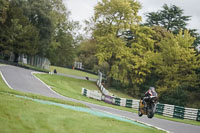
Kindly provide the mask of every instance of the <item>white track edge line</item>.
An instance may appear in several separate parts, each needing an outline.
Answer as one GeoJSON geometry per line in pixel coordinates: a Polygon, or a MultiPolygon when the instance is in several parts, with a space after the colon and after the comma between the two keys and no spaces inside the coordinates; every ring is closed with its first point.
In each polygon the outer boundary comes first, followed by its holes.
{"type": "Polygon", "coordinates": [[[62,97],[66,97],[62,95],[51,89],[51,87],[49,86],[36,76],[35,77],[34,73],[37,74],[45,74],[47,73],[37,72],[31,72],[31,73],[35,78],[41,82],[51,91],[57,95],[61,96],[62,97]]]}
{"type": "Polygon", "coordinates": [[[13,89],[8,83],[3,75],[1,71],[0,70],[0,74],[2,78],[8,87],[13,90],[13,89]]]}

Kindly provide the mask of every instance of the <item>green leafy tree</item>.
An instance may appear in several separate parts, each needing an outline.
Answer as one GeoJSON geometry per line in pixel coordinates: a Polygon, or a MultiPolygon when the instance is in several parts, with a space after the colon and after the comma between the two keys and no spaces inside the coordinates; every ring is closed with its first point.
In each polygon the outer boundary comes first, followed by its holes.
{"type": "Polygon", "coordinates": [[[69,15],[70,13],[65,7],[62,0],[45,0],[47,1],[40,0],[34,1],[36,0],[16,0],[4,1],[0,1],[0,2],[4,4],[3,6],[1,5],[0,13],[1,13],[0,19],[2,24],[0,26],[2,30],[0,32],[0,51],[7,54],[14,53],[15,57],[15,62],[17,62],[18,56],[21,54],[34,55],[38,55],[49,58],[50,60],[55,62],[55,64],[64,66],[68,65],[72,63],[75,57],[74,55],[75,51],[75,46],[77,42],[78,44],[78,39],[81,38],[80,36],[75,34],[75,30],[79,28],[79,23],[74,21],[69,21],[69,15]],[[62,53],[63,57],[61,59],[61,54],[54,54],[56,53],[62,53]],[[7,15],[1,15],[6,14],[7,15]]]}
{"type": "Polygon", "coordinates": [[[18,58],[20,54],[35,55],[33,54],[37,53],[38,47],[37,42],[38,44],[38,33],[37,29],[33,26],[23,14],[23,10],[21,8],[17,7],[15,2],[11,2],[9,6],[10,6],[9,10],[7,12],[8,16],[2,27],[4,30],[5,31],[1,32],[2,41],[1,39],[2,44],[1,47],[3,51],[8,53],[8,55],[11,51],[15,56],[14,62],[18,62],[18,58]]]}
{"type": "Polygon", "coordinates": [[[9,4],[8,0],[0,0],[0,23],[2,23],[2,25],[5,21],[7,17],[7,11],[9,8],[9,4]]]}
{"type": "MultiPolygon", "coordinates": [[[[166,28],[168,31],[172,31],[174,34],[178,34],[181,29],[187,29],[186,27],[188,24],[189,19],[190,21],[191,16],[186,16],[182,14],[184,14],[184,10],[180,8],[175,5],[168,6],[167,4],[164,4],[163,9],[156,12],[151,12],[146,14],[147,19],[145,25],[152,26],[158,26],[166,28]]],[[[194,42],[194,46],[198,46],[196,45],[200,44],[200,36],[196,29],[189,29],[191,35],[196,38],[194,42]]]]}
{"type": "Polygon", "coordinates": [[[95,57],[97,50],[97,48],[95,40],[85,40],[84,42],[83,40],[77,48],[78,52],[77,50],[78,53],[77,54],[78,56],[77,61],[79,61],[83,63],[84,69],[93,70],[94,70],[97,65],[98,65],[98,61],[96,55],[95,57]]]}
{"type": "Polygon", "coordinates": [[[52,61],[52,64],[64,66],[71,66],[75,56],[74,56],[76,44],[81,37],[74,32],[80,27],[78,26],[80,26],[78,22],[69,20],[69,17],[70,13],[66,8],[62,0],[47,0],[45,1],[41,0],[37,1],[33,0],[28,0],[29,6],[26,15],[29,19],[33,25],[39,29],[39,50],[38,54],[42,56],[44,56],[48,58],[52,61]]]}
{"type": "Polygon", "coordinates": [[[147,19],[145,24],[151,26],[160,26],[165,28],[169,31],[173,31],[172,32],[177,34],[181,29],[186,29],[187,22],[190,20],[190,16],[185,16],[183,15],[184,11],[180,8],[174,5],[169,6],[166,4],[164,4],[163,9],[159,11],[155,12],[151,12],[146,14],[147,19]]]}
{"type": "Polygon", "coordinates": [[[54,65],[66,67],[72,66],[74,62],[75,56],[75,48],[73,46],[73,38],[71,34],[63,32],[64,31],[59,31],[56,37],[55,37],[57,45],[57,47],[53,49],[50,50],[52,50],[51,53],[50,60],[52,63],[54,65]]]}
{"type": "Polygon", "coordinates": [[[106,0],[102,0],[104,1],[98,3],[98,4],[95,8],[94,22],[93,23],[94,27],[92,27],[93,31],[93,36],[97,43],[97,53],[96,55],[98,59],[100,64],[105,62],[109,64],[108,75],[108,85],[111,85],[113,79],[120,82],[126,86],[130,87],[129,92],[130,94],[134,94],[138,93],[139,89],[138,85],[142,84],[145,80],[145,78],[150,72],[150,67],[149,59],[153,53],[154,49],[154,42],[152,39],[152,35],[154,32],[149,28],[145,26],[140,26],[139,24],[141,17],[137,15],[139,8],[140,10],[140,5],[137,1],[123,0],[125,1],[117,0],[112,0],[110,1],[106,0]]]}
{"type": "MultiPolygon", "coordinates": [[[[102,2],[99,2],[95,8],[94,22],[94,26],[93,35],[97,42],[98,51],[97,52],[97,58],[99,59],[99,63],[101,64],[106,61],[109,65],[109,76],[108,81],[109,85],[111,83],[114,76],[112,71],[115,71],[116,67],[114,67],[114,65],[118,59],[117,58],[118,55],[120,55],[121,51],[126,49],[126,41],[125,41],[119,36],[121,35],[123,31],[130,30],[131,25],[135,24],[139,22],[141,18],[137,15],[137,13],[140,8],[140,4],[134,1],[124,0],[125,1],[117,0],[110,0],[112,1],[106,0],[102,0],[102,2]]],[[[121,75],[122,77],[125,75],[121,75]]]]}
{"type": "Polygon", "coordinates": [[[185,95],[187,91],[192,91],[192,88],[196,88],[198,86],[199,82],[198,76],[196,72],[197,69],[199,69],[199,63],[200,63],[197,57],[193,48],[191,48],[192,44],[195,39],[191,37],[188,31],[183,31],[185,32],[180,31],[175,37],[172,33],[170,37],[165,37],[160,43],[160,48],[161,48],[159,53],[154,54],[154,57],[152,58],[153,66],[155,71],[151,73],[155,72],[158,77],[158,79],[155,83],[158,89],[157,89],[161,96],[161,100],[166,103],[170,103],[173,104],[171,102],[166,100],[175,99],[174,94],[178,92],[182,92],[184,94],[181,98],[177,100],[177,105],[178,103],[180,106],[180,102],[178,102],[178,100],[183,100],[183,104],[185,104],[183,99],[186,98],[185,95]],[[169,98],[162,98],[167,95],[168,95],[169,98]]]}

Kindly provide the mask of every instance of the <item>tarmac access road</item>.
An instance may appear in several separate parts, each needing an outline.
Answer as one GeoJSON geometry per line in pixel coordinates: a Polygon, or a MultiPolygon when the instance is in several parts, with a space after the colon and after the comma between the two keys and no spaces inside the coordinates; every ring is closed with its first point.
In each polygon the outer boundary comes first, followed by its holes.
{"type": "Polygon", "coordinates": [[[52,90],[42,82],[33,75],[32,72],[36,72],[35,71],[22,68],[14,66],[7,65],[4,65],[0,66],[0,72],[1,70],[3,76],[7,83],[12,89],[20,91],[25,92],[42,95],[45,96],[50,97],[77,102],[84,104],[94,110],[97,110],[114,114],[118,115],[132,119],[145,123],[161,128],[170,132],[177,133],[200,133],[200,126],[197,126],[188,124],[180,123],[163,119],[156,118],[150,119],[149,120],[146,116],[140,117],[139,118],[137,114],[112,108],[94,104],[74,99],[66,97],[63,96],[57,93],[52,90]]]}

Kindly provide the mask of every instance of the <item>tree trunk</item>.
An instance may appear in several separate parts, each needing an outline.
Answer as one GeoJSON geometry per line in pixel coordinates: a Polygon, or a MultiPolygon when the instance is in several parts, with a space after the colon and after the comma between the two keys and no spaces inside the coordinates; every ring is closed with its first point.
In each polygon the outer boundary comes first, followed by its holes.
{"type": "Polygon", "coordinates": [[[110,75],[113,63],[113,58],[115,57],[112,56],[109,62],[107,63],[109,63],[109,67],[108,74],[110,76],[107,76],[107,84],[105,84],[109,87],[113,86],[112,85],[113,79],[112,75],[110,75]]]}
{"type": "Polygon", "coordinates": [[[18,63],[19,54],[18,53],[14,53],[14,57],[15,55],[14,59],[14,63],[15,63],[19,64],[18,63]]]}
{"type": "Polygon", "coordinates": [[[107,87],[111,87],[112,86],[113,78],[112,77],[108,77],[107,80],[107,87]]]}

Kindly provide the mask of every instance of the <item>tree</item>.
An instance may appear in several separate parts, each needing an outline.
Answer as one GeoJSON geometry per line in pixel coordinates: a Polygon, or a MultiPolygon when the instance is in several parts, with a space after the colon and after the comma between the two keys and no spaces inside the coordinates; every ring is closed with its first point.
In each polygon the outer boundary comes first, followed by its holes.
{"type": "Polygon", "coordinates": [[[1,24],[0,26],[2,30],[0,32],[0,51],[6,54],[10,55],[12,52],[15,56],[15,61],[16,63],[20,54],[24,54],[32,56],[37,55],[48,58],[52,61],[55,61],[55,64],[59,64],[63,66],[71,65],[75,57],[75,49],[76,43],[78,43],[81,38],[81,36],[75,32],[80,26],[78,22],[69,20],[69,16],[70,12],[66,9],[64,4],[63,4],[62,0],[45,0],[47,1],[40,0],[34,1],[36,0],[13,0],[7,1],[1,0],[0,2],[4,4],[0,6],[0,18],[1,24]],[[56,53],[62,53],[60,54],[54,54],[56,53]],[[64,57],[61,58],[62,54],[64,57]]]}
{"type": "Polygon", "coordinates": [[[95,40],[91,40],[93,39],[89,40],[86,40],[81,42],[81,44],[77,47],[78,51],[77,49],[77,54],[78,58],[77,61],[79,61],[83,63],[84,69],[90,70],[94,70],[97,65],[98,65],[98,61],[96,55],[95,57],[97,50],[97,48],[95,40]]]}
{"type": "Polygon", "coordinates": [[[37,53],[38,47],[37,42],[38,44],[38,33],[37,29],[33,26],[23,14],[23,10],[21,8],[17,7],[15,1],[11,1],[9,7],[10,7],[8,11],[7,12],[8,16],[2,27],[5,31],[1,32],[2,41],[1,39],[2,44],[1,47],[3,51],[8,53],[11,52],[15,55],[15,59],[14,60],[17,64],[18,60],[18,58],[20,54],[35,55],[33,54],[37,53]]]}
{"type": "Polygon", "coordinates": [[[57,47],[53,49],[54,48],[50,49],[53,51],[48,51],[51,53],[50,58],[50,60],[52,63],[54,65],[66,67],[72,66],[74,62],[75,56],[75,48],[73,46],[73,38],[71,34],[70,33],[62,32],[64,31],[59,31],[55,38],[56,39],[57,47]]]}
{"type": "Polygon", "coordinates": [[[54,0],[45,0],[47,1],[40,0],[34,1],[36,0],[29,0],[26,2],[26,6],[22,7],[24,10],[24,14],[29,20],[39,31],[39,49],[38,53],[40,56],[44,56],[47,57],[48,49],[51,47],[52,41],[55,31],[57,24],[56,18],[60,16],[57,14],[52,13],[54,8],[56,10],[57,8],[54,0]]]}
{"type": "Polygon", "coordinates": [[[164,4],[163,9],[159,11],[155,12],[151,12],[146,14],[147,19],[145,24],[151,26],[160,26],[165,28],[169,31],[171,31],[176,34],[179,33],[179,30],[184,29],[186,29],[187,21],[189,21],[191,16],[184,16],[183,14],[184,12],[185,11],[180,8],[174,5],[171,5],[170,7],[166,4],[164,4]]]}
{"type": "Polygon", "coordinates": [[[74,56],[76,44],[81,37],[78,33],[78,36],[75,31],[76,31],[80,26],[78,22],[69,20],[69,17],[70,13],[66,8],[62,0],[36,0],[38,1],[32,0],[28,0],[28,5],[30,6],[25,7],[25,10],[27,10],[26,15],[34,26],[38,29],[39,29],[39,50],[38,55],[48,57],[52,63],[56,65],[69,66],[71,66],[75,56],[74,56]]]}
{"type": "MultiPolygon", "coordinates": [[[[189,24],[187,22],[190,20],[191,16],[184,16],[184,10],[180,8],[175,5],[168,6],[167,4],[164,4],[163,9],[156,12],[151,12],[146,14],[147,19],[145,25],[152,26],[158,26],[166,28],[169,31],[173,32],[174,34],[178,34],[180,30],[184,30],[188,28],[185,27],[189,24]]],[[[187,29],[189,30],[191,35],[196,38],[194,42],[194,46],[198,46],[196,45],[200,44],[200,36],[196,29],[187,29]]]]}
{"type": "Polygon", "coordinates": [[[124,1],[118,0],[104,0],[101,2],[99,2],[95,8],[94,23],[93,37],[97,40],[97,45],[98,49],[97,54],[97,58],[99,59],[99,63],[101,64],[106,61],[109,65],[109,76],[108,80],[109,85],[112,81],[113,77],[113,72],[115,67],[113,67],[114,63],[118,60],[117,57],[121,52],[121,51],[126,49],[126,41],[123,40],[120,36],[123,32],[130,29],[131,25],[135,24],[139,22],[141,18],[137,15],[137,13],[140,8],[140,7],[139,3],[135,1],[125,0],[124,1]]]}
{"type": "Polygon", "coordinates": [[[0,0],[0,23],[2,24],[6,21],[7,15],[7,11],[9,8],[9,4],[8,0],[0,0]]]}
{"type": "Polygon", "coordinates": [[[185,104],[183,99],[187,98],[187,91],[191,91],[199,85],[199,81],[198,76],[196,70],[199,69],[199,64],[198,55],[197,57],[193,48],[191,48],[191,47],[195,38],[191,37],[188,31],[180,31],[179,34],[175,35],[171,34],[169,37],[165,37],[160,43],[160,52],[156,53],[152,59],[153,66],[154,70],[152,73],[154,73],[158,78],[156,82],[155,80],[156,87],[160,95],[162,102],[169,103],[173,104],[171,100],[172,99],[176,99],[177,94],[176,96],[175,94],[179,92],[181,93],[179,98],[177,101],[173,101],[180,105],[185,104]],[[182,104],[180,104],[181,102],[180,101],[182,100],[182,104]],[[181,97],[181,94],[185,94],[183,95],[181,97]],[[167,96],[168,98],[165,97],[167,96]]]}
{"type": "Polygon", "coordinates": [[[111,85],[113,80],[118,81],[125,86],[129,87],[129,94],[137,94],[139,90],[138,85],[142,84],[145,80],[145,78],[150,72],[150,68],[149,59],[153,53],[154,47],[154,42],[152,39],[152,35],[154,32],[148,27],[144,26],[140,26],[139,24],[141,17],[137,15],[139,8],[140,10],[140,5],[137,1],[123,0],[125,1],[117,0],[103,0],[103,1],[98,3],[98,4],[95,8],[94,23],[93,21],[94,27],[92,27],[93,31],[93,37],[97,43],[97,53],[96,55],[99,61],[99,64],[105,63],[105,62],[109,64],[107,85],[111,85]]]}

